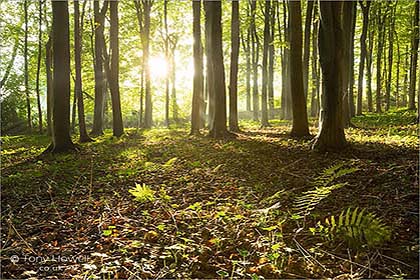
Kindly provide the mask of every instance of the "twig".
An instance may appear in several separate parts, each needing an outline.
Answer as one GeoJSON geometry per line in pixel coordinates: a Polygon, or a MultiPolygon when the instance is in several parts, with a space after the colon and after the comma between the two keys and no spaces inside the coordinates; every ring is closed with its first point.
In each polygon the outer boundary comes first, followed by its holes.
{"type": "Polygon", "coordinates": [[[10,218],[6,221],[8,221],[9,226],[11,226],[17,235],[24,243],[33,254],[37,254],[36,253],[32,248],[27,241],[23,239],[23,238],[19,233],[12,223],[10,219],[10,218]]]}
{"type": "Polygon", "coordinates": [[[404,265],[408,267],[412,268],[413,266],[403,262],[397,259],[381,254],[379,255],[382,257],[384,257],[391,260],[404,265]]]}

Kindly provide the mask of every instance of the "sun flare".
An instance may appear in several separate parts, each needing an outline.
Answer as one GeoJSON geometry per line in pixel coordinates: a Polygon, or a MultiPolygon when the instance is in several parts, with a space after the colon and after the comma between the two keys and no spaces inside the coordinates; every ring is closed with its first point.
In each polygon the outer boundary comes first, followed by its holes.
{"type": "Polygon", "coordinates": [[[149,61],[150,73],[152,78],[165,78],[168,72],[168,64],[165,58],[161,56],[154,56],[156,57],[151,57],[149,61]]]}

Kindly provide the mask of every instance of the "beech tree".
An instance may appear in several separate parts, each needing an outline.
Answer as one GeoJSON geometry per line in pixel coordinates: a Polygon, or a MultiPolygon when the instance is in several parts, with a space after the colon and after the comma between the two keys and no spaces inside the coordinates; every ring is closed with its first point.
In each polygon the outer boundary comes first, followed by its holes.
{"type": "Polygon", "coordinates": [[[102,9],[100,9],[99,4],[99,0],[93,0],[94,12],[94,71],[95,89],[94,87],[95,94],[93,126],[92,129],[91,134],[95,136],[102,135],[103,133],[104,111],[105,104],[106,86],[104,70],[104,52],[106,52],[104,42],[104,25],[105,15],[108,8],[108,1],[104,1],[102,9]]]}
{"type": "Polygon", "coordinates": [[[70,137],[70,57],[69,34],[69,24],[68,1],[52,1],[52,12],[53,18],[52,29],[53,65],[53,85],[52,120],[53,124],[52,135],[52,144],[47,148],[46,152],[51,152],[55,153],[62,152],[66,152],[75,148],[70,137]]]}
{"type": "Polygon", "coordinates": [[[235,132],[239,131],[238,119],[237,88],[238,65],[239,47],[240,39],[239,32],[240,28],[239,23],[239,0],[232,0],[231,37],[231,56],[230,69],[229,92],[229,130],[235,132]]]}
{"type": "Polygon", "coordinates": [[[319,131],[313,144],[312,148],[319,151],[335,151],[340,150],[345,147],[347,143],[345,137],[342,119],[342,101],[341,80],[343,69],[343,35],[341,19],[342,15],[342,2],[328,1],[319,1],[320,17],[320,23],[318,40],[320,61],[322,72],[322,92],[319,131]]]}
{"type": "Polygon", "coordinates": [[[301,9],[301,5],[299,1],[289,1],[290,21],[290,71],[291,87],[292,105],[293,121],[291,135],[295,137],[304,137],[309,136],[306,102],[304,94],[303,83],[302,58],[302,30],[301,9]]]}
{"type": "Polygon", "coordinates": [[[109,82],[110,86],[112,106],[113,122],[113,136],[120,137],[124,132],[123,127],[121,107],[120,99],[119,78],[119,48],[118,31],[119,27],[118,10],[118,1],[110,1],[110,40],[111,60],[109,82]]]}
{"type": "Polygon", "coordinates": [[[413,21],[412,28],[413,28],[412,35],[411,51],[410,62],[410,72],[409,95],[409,100],[408,105],[410,110],[416,110],[415,99],[415,95],[417,68],[418,53],[419,43],[419,33],[420,35],[419,28],[420,24],[419,11],[420,10],[419,5],[419,1],[416,1],[413,21]]]}
{"type": "Polygon", "coordinates": [[[226,98],[225,79],[223,59],[222,36],[221,11],[221,1],[204,1],[206,17],[209,27],[207,40],[209,40],[209,47],[207,60],[209,64],[208,71],[211,72],[212,78],[209,82],[211,83],[209,97],[214,99],[213,103],[214,105],[214,114],[210,120],[211,126],[209,134],[211,137],[218,138],[224,137],[228,135],[226,124],[226,98]]]}
{"type": "Polygon", "coordinates": [[[193,14],[193,33],[194,41],[193,50],[194,68],[193,91],[192,109],[191,118],[191,134],[199,134],[199,132],[202,127],[202,123],[201,118],[202,118],[204,101],[203,98],[203,54],[201,42],[201,1],[192,0],[193,14]]]}

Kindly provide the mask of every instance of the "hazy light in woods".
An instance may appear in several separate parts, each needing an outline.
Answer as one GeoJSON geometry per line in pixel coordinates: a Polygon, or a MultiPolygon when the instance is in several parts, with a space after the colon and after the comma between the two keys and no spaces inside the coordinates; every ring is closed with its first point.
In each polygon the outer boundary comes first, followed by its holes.
{"type": "Polygon", "coordinates": [[[168,63],[164,57],[160,56],[155,56],[150,58],[149,63],[150,71],[152,78],[159,78],[157,79],[165,78],[168,72],[168,63]]]}

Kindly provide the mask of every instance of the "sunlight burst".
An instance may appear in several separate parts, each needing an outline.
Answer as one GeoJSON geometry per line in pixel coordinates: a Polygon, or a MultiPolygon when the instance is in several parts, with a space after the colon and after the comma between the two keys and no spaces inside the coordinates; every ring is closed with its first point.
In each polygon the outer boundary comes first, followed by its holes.
{"type": "Polygon", "coordinates": [[[157,56],[153,57],[150,57],[149,64],[151,77],[154,78],[165,78],[168,72],[168,64],[165,58],[161,56],[157,56]]]}

